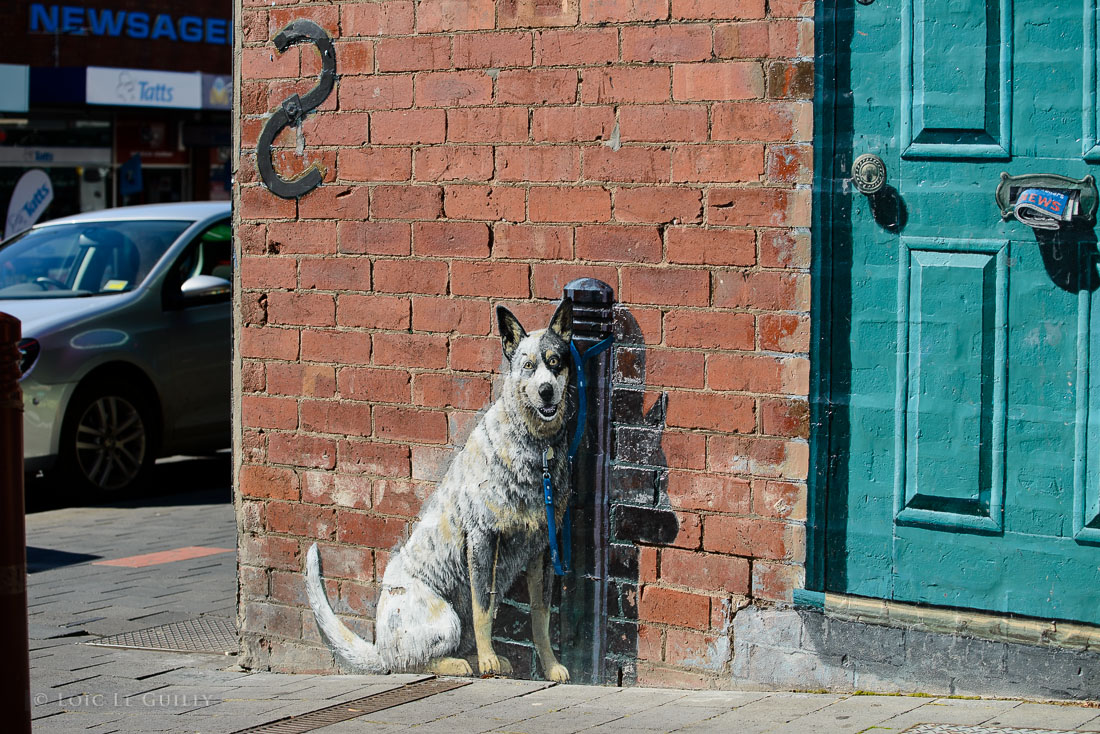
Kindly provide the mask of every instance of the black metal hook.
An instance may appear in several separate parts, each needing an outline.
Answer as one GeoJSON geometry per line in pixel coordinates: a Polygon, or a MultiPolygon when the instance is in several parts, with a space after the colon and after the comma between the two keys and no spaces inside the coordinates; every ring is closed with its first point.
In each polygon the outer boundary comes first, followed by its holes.
{"type": "Polygon", "coordinates": [[[273,168],[271,146],[278,134],[286,127],[300,125],[307,114],[321,105],[331,93],[336,81],[336,63],[334,47],[331,39],[324,29],[311,20],[297,19],[289,23],[273,40],[278,51],[283,54],[291,45],[306,42],[314,43],[321,55],[322,67],[317,84],[304,95],[294,94],[284,100],[266,121],[257,144],[257,166],[261,178],[270,191],[280,197],[288,199],[301,197],[321,184],[325,171],[316,163],[295,179],[286,180],[273,168]]]}

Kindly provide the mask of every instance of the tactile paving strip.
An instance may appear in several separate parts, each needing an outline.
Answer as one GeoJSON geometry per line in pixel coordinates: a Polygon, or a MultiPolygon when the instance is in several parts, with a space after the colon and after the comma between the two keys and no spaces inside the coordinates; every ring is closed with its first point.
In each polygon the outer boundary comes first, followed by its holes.
{"type": "Polygon", "coordinates": [[[1075,734],[1067,730],[1038,729],[1024,728],[1002,727],[969,726],[953,724],[918,724],[906,730],[904,734],[1075,734]]]}
{"type": "Polygon", "coordinates": [[[239,648],[239,638],[233,621],[224,618],[203,616],[197,619],[163,625],[121,634],[98,638],[84,644],[97,646],[142,649],[172,652],[196,652],[235,655],[239,648]]]}
{"type": "Polygon", "coordinates": [[[468,685],[472,681],[432,678],[304,714],[237,731],[232,734],[303,734],[320,728],[421,699],[468,685]]]}

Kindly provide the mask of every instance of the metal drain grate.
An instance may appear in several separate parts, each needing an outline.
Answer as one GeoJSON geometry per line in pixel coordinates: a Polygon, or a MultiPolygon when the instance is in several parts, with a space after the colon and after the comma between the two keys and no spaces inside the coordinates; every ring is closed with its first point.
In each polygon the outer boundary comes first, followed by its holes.
{"type": "Polygon", "coordinates": [[[205,617],[95,639],[84,644],[96,646],[141,649],[172,652],[196,652],[235,655],[239,648],[239,638],[234,624],[229,618],[205,617]]]}
{"type": "Polygon", "coordinates": [[[300,734],[421,699],[468,685],[472,681],[433,678],[425,680],[304,714],[237,731],[232,734],[300,734]]]}
{"type": "Polygon", "coordinates": [[[918,724],[906,730],[904,734],[1074,734],[1067,730],[1039,729],[1006,727],[970,726],[954,724],[918,724]]]}

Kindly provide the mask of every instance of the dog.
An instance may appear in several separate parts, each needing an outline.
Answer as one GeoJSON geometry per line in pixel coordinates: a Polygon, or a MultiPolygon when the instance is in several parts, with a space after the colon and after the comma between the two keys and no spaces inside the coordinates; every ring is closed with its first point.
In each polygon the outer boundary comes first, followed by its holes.
{"type": "Polygon", "coordinates": [[[549,601],[552,577],[547,566],[548,536],[542,481],[545,457],[555,492],[555,520],[559,527],[569,499],[566,423],[572,410],[571,375],[572,301],[566,297],[558,306],[547,328],[528,334],[514,315],[502,305],[496,311],[507,369],[500,394],[477,423],[462,450],[456,455],[433,495],[426,501],[406,541],[391,555],[383,575],[373,644],[358,637],[334,615],[325,593],[316,543],[307,551],[306,589],[320,631],[342,664],[362,672],[430,672],[447,675],[473,675],[473,667],[465,656],[474,651],[479,674],[510,674],[510,662],[494,651],[491,632],[500,594],[506,592],[524,569],[530,598],[533,644],[546,679],[566,683],[570,673],[555,657],[549,638],[549,601]]]}

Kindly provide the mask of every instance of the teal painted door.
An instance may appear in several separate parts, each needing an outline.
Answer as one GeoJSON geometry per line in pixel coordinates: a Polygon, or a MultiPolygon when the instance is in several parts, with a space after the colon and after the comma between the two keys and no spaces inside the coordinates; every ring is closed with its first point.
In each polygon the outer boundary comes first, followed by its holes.
{"type": "Polygon", "coordinates": [[[825,588],[864,596],[1100,623],[1100,300],[1095,234],[1089,226],[1042,235],[1014,220],[1003,222],[994,197],[1001,174],[1051,173],[1080,178],[1097,172],[1097,2],[1055,3],[1032,0],[876,0],[868,5],[841,0],[834,23],[836,62],[835,99],[829,100],[836,169],[828,221],[832,237],[829,322],[823,351],[831,401],[825,563],[825,588]],[[887,187],[871,199],[843,181],[855,155],[878,154],[887,166],[887,187]]]}

